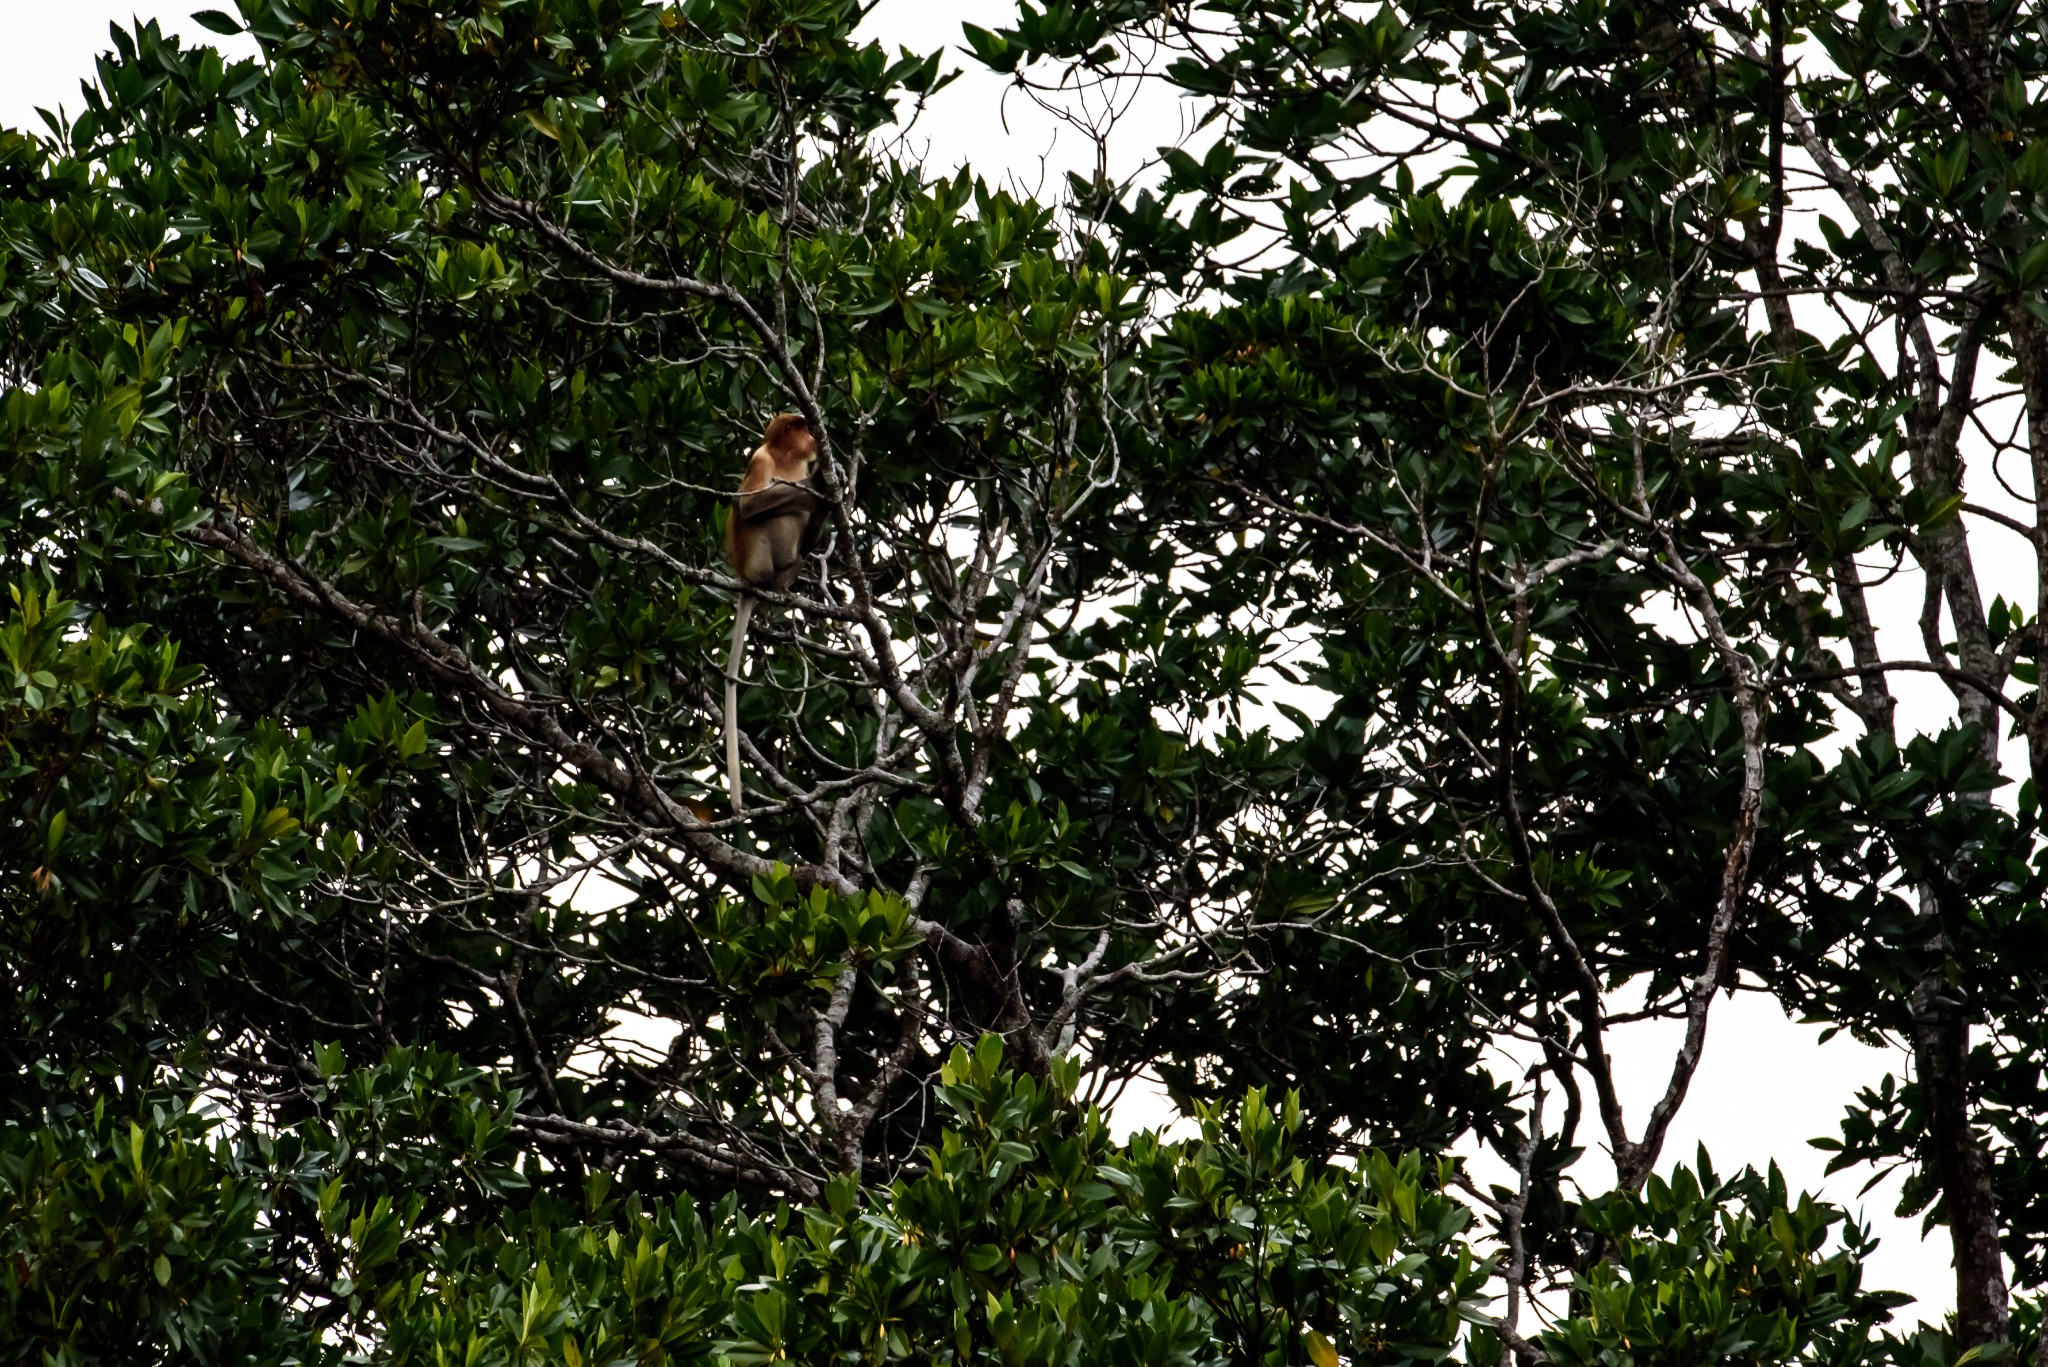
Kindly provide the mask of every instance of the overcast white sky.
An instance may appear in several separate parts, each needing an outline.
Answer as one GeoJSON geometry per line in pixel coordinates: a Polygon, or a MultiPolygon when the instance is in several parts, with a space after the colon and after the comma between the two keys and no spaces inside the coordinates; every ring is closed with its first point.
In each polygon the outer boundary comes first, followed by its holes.
{"type": "MultiPolygon", "coordinates": [[[[1861,1172],[1824,1178],[1825,1155],[1808,1147],[1806,1139],[1834,1133],[1841,1108],[1858,1087],[1873,1083],[1899,1060],[1841,1037],[1822,1047],[1818,1029],[1789,1022],[1770,1002],[1747,995],[1716,1004],[1702,1066],[1665,1150],[1665,1169],[1704,1142],[1721,1172],[1777,1160],[1793,1185],[1822,1193],[1872,1222],[1883,1241],[1866,1283],[1902,1290],[1922,1298],[1907,1314],[1935,1318],[1949,1310],[1953,1295],[1945,1236],[1921,1243],[1916,1222],[1893,1219],[1894,1181],[1860,1198],[1861,1172]]],[[[194,8],[234,9],[220,0],[127,0],[0,0],[0,126],[37,127],[36,107],[79,109],[78,82],[92,76],[94,55],[108,48],[109,20],[156,19],[170,32],[251,52],[246,40],[220,40],[186,18],[194,8]]],[[[916,130],[935,169],[971,161],[990,179],[1011,175],[1028,186],[1050,178],[1085,155],[1081,147],[998,79],[976,70],[936,98],[916,130]]],[[[959,49],[959,23],[1000,24],[1015,8],[1004,0],[881,0],[868,29],[892,44],[959,49]]],[[[1617,1031],[1616,1058],[1637,1126],[1663,1085],[1679,1033],[1676,1025],[1634,1025],[1617,1031]]],[[[1140,126],[1129,129],[1124,172],[1159,144],[1175,140],[1178,113],[1171,101],[1156,101],[1140,111],[1140,126]]],[[[1918,600],[1918,587],[1903,582],[1879,604],[1910,643],[1918,600]]],[[[1907,676],[1901,690],[1910,711],[1916,697],[1938,712],[1947,711],[1939,682],[1907,676]]],[[[1119,1119],[1145,1124],[1160,1112],[1156,1103],[1132,1097],[1119,1119]]],[[[1972,487],[1980,501],[2006,502],[1972,487]]]]}

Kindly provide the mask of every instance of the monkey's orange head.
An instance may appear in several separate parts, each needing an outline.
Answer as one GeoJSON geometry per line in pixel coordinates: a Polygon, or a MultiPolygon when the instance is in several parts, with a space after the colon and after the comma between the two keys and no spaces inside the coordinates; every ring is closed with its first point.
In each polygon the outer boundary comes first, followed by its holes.
{"type": "Polygon", "coordinates": [[[771,419],[765,431],[762,445],[788,458],[807,461],[816,455],[816,435],[806,418],[799,414],[781,413],[771,419]]]}

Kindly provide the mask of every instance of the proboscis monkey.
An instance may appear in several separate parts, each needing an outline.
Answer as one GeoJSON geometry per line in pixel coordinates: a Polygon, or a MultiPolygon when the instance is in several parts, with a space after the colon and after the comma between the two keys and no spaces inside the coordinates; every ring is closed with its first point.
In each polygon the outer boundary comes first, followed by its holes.
{"type": "MultiPolygon", "coordinates": [[[[747,465],[727,527],[725,551],[737,576],[747,587],[783,591],[795,579],[803,557],[815,547],[825,528],[825,507],[809,483],[817,450],[816,436],[805,417],[787,413],[774,416],[747,465]]],[[[739,677],[756,596],[744,591],[737,602],[725,687],[725,735],[728,787],[734,814],[743,810],[737,706],[739,677]]]]}

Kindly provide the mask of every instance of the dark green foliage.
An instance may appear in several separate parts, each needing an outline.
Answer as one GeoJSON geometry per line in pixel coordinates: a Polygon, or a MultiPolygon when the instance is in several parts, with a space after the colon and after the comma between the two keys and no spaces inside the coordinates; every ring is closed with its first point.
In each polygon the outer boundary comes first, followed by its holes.
{"type": "MultiPolygon", "coordinates": [[[[2022,1285],[2039,1283],[2037,1085],[2043,1000],[2037,913],[2048,884],[2036,795],[2048,778],[2048,711],[2037,690],[2043,602],[2037,493],[2048,473],[2048,345],[2036,258],[2048,260],[2042,150],[2048,46],[2027,6],[1933,6],[1413,3],[1372,10],[1281,0],[1219,0],[1201,5],[1056,4],[975,45],[992,65],[1087,83],[1141,60],[1198,103],[1204,143],[1167,156],[1158,193],[1123,196],[1106,226],[1162,286],[1217,290],[1224,306],[1175,318],[1155,358],[1176,466],[1215,481],[1187,516],[1246,548],[1216,579],[1256,578],[1314,629],[1334,726],[1350,727],[1378,806],[1336,815],[1322,850],[1368,851],[1404,873],[1396,886],[1348,866],[1360,954],[1469,988],[1474,1040],[1517,1018],[1565,1101],[1562,1128],[1473,1125],[1511,1163],[1532,1155],[1522,1198],[1540,1200],[1551,1160],[1593,1116],[1631,1188],[1663,1133],[1599,1087],[1611,994],[1633,982],[1656,1012],[1699,1020],[1713,985],[1757,984],[1802,1014],[1913,1050],[1915,1079],[1851,1106],[1840,1162],[1911,1165],[1904,1206],[1948,1225],[1957,1250],[1959,1337],[1968,1346],[2006,1338],[2008,1294],[2000,1247],[2022,1285]],[[1901,572],[1925,583],[1920,638],[1872,630],[1875,591],[1901,572]],[[1941,677],[1948,715],[1911,738],[1891,682],[1908,669],[1941,677]],[[1984,540],[2013,532],[2030,541],[2031,567],[1995,584],[1984,540]],[[1207,253],[1169,224],[1265,245],[1207,253]]],[[[1248,978],[1222,1001],[1249,1024],[1207,1067],[1176,1074],[1191,1091],[1273,1071],[1271,997],[1324,1028],[1342,1019],[1281,983],[1248,978]]],[[[1290,1060],[1317,1115],[1374,1130],[1388,1110],[1327,1057],[1342,1028],[1290,1060]]],[[[1604,1250],[1598,1236],[1537,1254],[1583,1265],[1604,1250]]],[[[1682,1100],[1691,1065],[1679,1057],[1668,1099],[1682,1100]]]]}
{"type": "Polygon", "coordinates": [[[1870,1330],[1907,1298],[1862,1289],[1860,1259],[1867,1235],[1848,1225],[1836,1250],[1825,1247],[1842,1213],[1803,1197],[1792,1203],[1774,1164],[1766,1179],[1750,1170],[1725,1183],[1717,1181],[1703,1152],[1695,1170],[1677,1169],[1669,1183],[1652,1176],[1640,1197],[1616,1194],[1588,1205],[1586,1223],[1606,1240],[1612,1254],[1581,1281],[1584,1312],[1548,1331],[1543,1342],[1553,1362],[1573,1364],[1673,1364],[1736,1361],[1797,1361],[1846,1365],[1876,1360],[1870,1330]]]}
{"type": "MultiPolygon", "coordinates": [[[[1310,1363],[1932,1363],[2034,1350],[2041,1278],[2044,996],[2040,585],[1981,586],[1969,538],[2039,522],[1982,508],[1962,469],[1999,414],[2048,409],[2043,40],[2022,10],[1418,3],[1369,11],[1296,0],[1031,5],[966,47],[1041,97],[1150,65],[1205,121],[1136,188],[1078,177],[1044,202],[907,164],[890,130],[949,80],[939,58],[861,41],[851,0],[254,0],[201,22],[257,39],[254,62],[120,30],[75,121],[0,139],[0,803],[0,1299],[4,1352],[23,1361],[1310,1363]],[[1901,1339],[1860,1277],[1868,1236],[1769,1176],[1670,1167],[1663,1146],[1722,991],[1912,1049],[1913,1071],[1846,1102],[1837,1166],[1906,1167],[1905,1207],[1949,1228],[1957,1253],[1958,1317],[1901,1339]],[[717,735],[735,584],[718,550],[740,461],[772,413],[800,410],[819,430],[828,537],[790,594],[764,597],[741,696],[750,810],[725,819],[717,735]],[[1617,1093],[1609,1042],[1646,1015],[1687,1023],[1662,1100],[1617,1093]],[[1155,1076],[1200,1137],[1111,1142],[1098,1101],[1155,1076]],[[1896,570],[1929,584],[1919,656],[1870,626],[1871,586],[1896,570]],[[1912,668],[1950,691],[1936,724],[1904,725],[1890,681],[1912,668]],[[1620,1180],[1597,1190],[1580,1160],[1598,1145],[1620,1180]]],[[[2019,428],[2001,454],[2048,472],[2048,437],[2019,428]]]]}
{"type": "MultiPolygon", "coordinates": [[[[478,1091],[448,1059],[401,1053],[374,1069],[326,1073],[312,1094],[318,1114],[273,1141],[234,1140],[168,1093],[145,1098],[132,1121],[97,1113],[0,1133],[0,1197],[12,1266],[0,1321],[22,1361],[340,1361],[352,1347],[380,1361],[733,1363],[910,1361],[1007,1364],[1299,1362],[1422,1363],[1483,1359],[1486,1293],[1490,1266],[1470,1246],[1470,1215],[1417,1160],[1371,1155],[1327,1167],[1300,1154],[1297,1099],[1273,1110],[1254,1092],[1233,1113],[1205,1110],[1198,1139],[1110,1143],[1099,1112],[1074,1108],[1077,1068],[1063,1063],[1045,1083],[1000,1069],[1001,1040],[987,1036],[973,1052],[956,1048],[937,1091],[947,1124],[924,1173],[878,1192],[836,1176],[817,1205],[750,1212],[731,1196],[711,1206],[620,1191],[610,1173],[591,1173],[580,1196],[525,1193],[492,1115],[515,1100],[478,1091]],[[500,1213],[475,1223],[450,1220],[471,1195],[491,1196],[500,1213]]],[[[1592,1223],[1616,1239],[1629,1283],[1683,1286],[1680,1311],[1647,1309],[1603,1270],[1591,1285],[1587,1314],[1560,1322],[1545,1342],[1559,1361],[1852,1362],[1888,1299],[1857,1291],[1857,1243],[1823,1247],[1839,1215],[1748,1174],[1708,1192],[1683,1168],[1670,1186],[1598,1208],[1592,1223]],[[1738,1326],[1672,1320],[1703,1303],[1750,1316],[1738,1326]],[[1677,1356],[1643,1355],[1651,1332],[1677,1356]],[[1632,1339],[1637,1357],[1601,1356],[1632,1339]]]]}
{"type": "Polygon", "coordinates": [[[131,1118],[102,1100],[88,1116],[70,1116],[38,1129],[0,1128],[0,1250],[11,1270],[0,1282],[0,1340],[7,1361],[24,1363],[141,1361],[278,1363],[295,1360],[310,1347],[308,1330],[289,1311],[280,1270],[267,1256],[265,1171],[260,1162],[210,1133],[173,1096],[146,1097],[131,1118]]]}
{"type": "Polygon", "coordinates": [[[1232,1120],[1207,1115],[1201,1140],[1110,1145],[1099,1117],[1071,1111],[1072,1067],[1046,1085],[998,1071],[999,1040],[953,1054],[939,1092],[950,1122],[926,1172],[883,1193],[863,1194],[849,1178],[834,1178],[818,1207],[746,1217],[729,1200],[705,1215],[680,1202],[646,1209],[596,1178],[581,1205],[537,1204],[529,1218],[453,1244],[428,1286],[442,1289],[393,1309],[392,1356],[400,1362],[483,1352],[486,1361],[520,1361],[525,1354],[600,1361],[635,1350],[648,1362],[888,1361],[1043,1363],[1299,1360],[1311,1332],[1376,1362],[1441,1361],[1476,1308],[1486,1273],[1463,1240],[1468,1214],[1425,1183],[1417,1165],[1373,1156],[1350,1171],[1303,1166],[1290,1145],[1299,1114],[1290,1106],[1277,1115],[1255,1094],[1232,1120]]]}

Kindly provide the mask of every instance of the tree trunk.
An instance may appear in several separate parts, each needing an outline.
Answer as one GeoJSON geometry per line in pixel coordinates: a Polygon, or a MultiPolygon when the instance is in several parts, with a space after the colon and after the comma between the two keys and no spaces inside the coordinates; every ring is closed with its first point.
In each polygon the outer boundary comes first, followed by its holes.
{"type": "Polygon", "coordinates": [[[1945,976],[1937,970],[1924,975],[1915,989],[1913,1003],[1915,1064],[1927,1120],[1926,1144],[1941,1186],[1953,1251],[1956,1282],[1957,1347],[1963,1349],[2005,1341],[2008,1321],[2008,1291],[2004,1273],[1992,1186],[1990,1157],[1971,1127],[1968,1079],[1969,1027],[1966,1011],[1950,994],[1945,976]]]}

